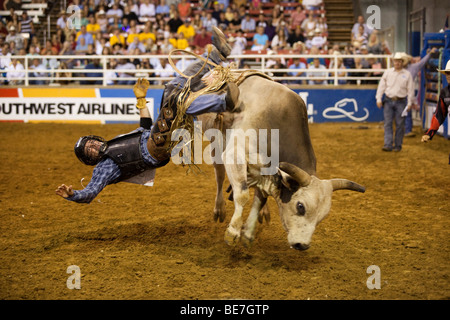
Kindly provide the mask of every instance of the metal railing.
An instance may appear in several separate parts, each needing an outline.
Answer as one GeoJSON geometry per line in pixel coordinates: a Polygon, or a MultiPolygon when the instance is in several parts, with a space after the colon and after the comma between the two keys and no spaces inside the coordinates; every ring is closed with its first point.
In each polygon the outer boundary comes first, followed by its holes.
{"type": "MultiPolygon", "coordinates": [[[[174,76],[158,76],[159,73],[168,71],[160,68],[121,69],[110,68],[111,62],[123,59],[136,59],[152,61],[154,59],[168,59],[170,55],[43,55],[28,55],[24,56],[12,55],[10,56],[0,56],[1,65],[7,65],[9,60],[17,59],[23,63],[23,70],[15,71],[8,70],[8,67],[0,71],[0,83],[4,84],[8,79],[8,72],[15,73],[14,83],[28,86],[36,80],[44,81],[46,85],[57,85],[61,81],[69,81],[75,84],[85,81],[101,81],[101,85],[105,86],[112,85],[111,81],[134,81],[139,78],[144,77],[154,84],[161,84],[174,78],[174,76]],[[50,61],[52,66],[43,70],[36,70],[31,67],[34,59],[50,61]],[[86,69],[85,61],[98,60],[99,69],[86,69]],[[71,69],[62,69],[62,62],[66,62],[71,60],[74,65],[71,69]],[[44,73],[44,76],[33,76],[34,72],[44,73]],[[131,74],[126,77],[120,77],[125,73],[131,74]],[[88,76],[88,74],[102,74],[94,76],[88,76]],[[116,73],[120,76],[110,76],[116,73]]],[[[340,80],[352,81],[358,84],[365,80],[378,81],[381,77],[382,73],[391,66],[390,55],[310,55],[283,54],[279,55],[255,54],[239,55],[229,56],[229,61],[240,61],[245,60],[250,67],[269,75],[276,81],[288,84],[293,81],[324,80],[331,85],[338,86],[340,80]],[[270,60],[283,60],[287,61],[294,58],[307,59],[317,58],[322,59],[330,59],[330,65],[333,61],[333,67],[324,69],[299,68],[295,69],[287,68],[278,69],[268,68],[266,63],[270,60]],[[338,68],[338,62],[340,58],[365,59],[375,58],[383,67],[375,69],[359,68],[338,68]],[[293,76],[288,74],[304,72],[302,76],[293,76]],[[326,73],[326,75],[312,76],[313,73],[326,73]],[[372,76],[365,75],[372,74],[372,76]]],[[[183,70],[194,57],[186,55],[171,55],[172,60],[181,60],[179,69],[183,70]]]]}

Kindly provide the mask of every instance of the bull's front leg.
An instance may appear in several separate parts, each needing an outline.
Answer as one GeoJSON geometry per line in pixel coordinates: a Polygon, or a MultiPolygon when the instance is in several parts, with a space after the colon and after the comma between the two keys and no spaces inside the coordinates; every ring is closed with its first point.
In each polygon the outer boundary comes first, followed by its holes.
{"type": "Polygon", "coordinates": [[[226,173],[224,164],[214,164],[214,168],[217,187],[216,194],[214,212],[214,217],[213,215],[214,221],[220,220],[218,221],[223,222],[226,216],[225,201],[223,197],[223,185],[225,178],[226,173]]]}
{"type": "Polygon", "coordinates": [[[263,196],[260,190],[256,188],[253,203],[248,217],[245,225],[242,231],[242,235],[241,240],[246,247],[250,247],[254,241],[257,227],[257,221],[259,220],[260,212],[265,205],[267,200],[267,198],[263,196]]]}
{"type": "MultiPolygon", "coordinates": [[[[229,245],[235,245],[239,240],[243,223],[242,216],[243,209],[249,198],[249,188],[247,182],[247,164],[245,158],[245,153],[241,151],[244,150],[240,145],[236,150],[233,145],[227,147],[222,155],[227,175],[233,190],[233,198],[235,210],[225,233],[225,242],[229,245]],[[241,149],[237,153],[237,160],[235,163],[235,151],[241,149]]],[[[230,142],[234,144],[234,141],[230,142]]],[[[245,141],[243,141],[244,145],[245,141]]]]}

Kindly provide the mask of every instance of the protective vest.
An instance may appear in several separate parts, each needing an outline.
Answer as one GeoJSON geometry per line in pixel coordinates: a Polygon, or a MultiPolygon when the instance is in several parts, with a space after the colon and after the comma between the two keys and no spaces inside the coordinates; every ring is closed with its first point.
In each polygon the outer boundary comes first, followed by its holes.
{"type": "Polygon", "coordinates": [[[142,155],[141,145],[140,142],[143,130],[138,130],[140,131],[133,132],[115,137],[107,142],[107,148],[103,155],[110,158],[119,166],[121,173],[120,177],[113,181],[112,183],[117,183],[137,175],[147,170],[155,167],[145,162],[142,155]]]}

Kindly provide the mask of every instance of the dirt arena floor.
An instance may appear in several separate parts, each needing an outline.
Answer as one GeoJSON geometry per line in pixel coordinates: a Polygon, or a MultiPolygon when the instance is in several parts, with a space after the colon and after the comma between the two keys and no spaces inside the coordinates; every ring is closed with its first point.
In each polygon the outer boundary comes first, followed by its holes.
{"type": "Polygon", "coordinates": [[[186,168],[172,163],[157,171],[155,187],[146,187],[125,183],[109,186],[89,205],[73,203],[56,196],[54,192],[59,183],[72,184],[76,190],[81,188],[80,180],[89,181],[92,168],[83,165],[74,157],[73,146],[79,136],[95,133],[108,139],[133,129],[133,125],[93,125],[0,123],[1,134],[0,239],[0,299],[267,299],[272,300],[333,299],[450,299],[449,235],[450,219],[450,167],[448,163],[450,142],[437,135],[430,144],[420,143],[420,128],[415,128],[416,137],[404,139],[404,149],[399,153],[382,153],[383,129],[379,123],[363,125],[347,123],[309,125],[321,178],[348,178],[366,186],[367,190],[364,194],[343,190],[334,193],[331,214],[317,227],[310,250],[302,252],[289,248],[274,200],[270,198],[271,222],[261,226],[252,248],[230,247],[222,239],[233,209],[231,202],[227,202],[227,217],[224,223],[214,223],[213,218],[215,187],[213,168],[202,164],[203,174],[186,174],[186,168]],[[81,290],[67,289],[67,268],[72,265],[80,266],[81,274],[81,290]],[[366,283],[368,278],[367,267],[377,265],[381,272],[381,289],[368,290],[366,283]]]}

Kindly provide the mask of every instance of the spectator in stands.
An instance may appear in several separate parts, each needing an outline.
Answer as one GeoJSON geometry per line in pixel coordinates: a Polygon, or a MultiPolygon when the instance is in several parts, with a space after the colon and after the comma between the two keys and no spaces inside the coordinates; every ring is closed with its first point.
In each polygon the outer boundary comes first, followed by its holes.
{"type": "MultiPolygon", "coordinates": [[[[314,56],[317,56],[320,55],[320,51],[318,47],[314,46],[312,46],[309,52],[309,55],[313,56],[312,58],[309,58],[305,61],[307,61],[307,65],[310,66],[314,64],[314,56]]],[[[319,59],[319,63],[322,65],[326,66],[326,62],[324,58],[320,57],[316,57],[319,59]]]]}
{"type": "Polygon", "coordinates": [[[95,49],[95,53],[98,55],[102,55],[105,47],[108,47],[109,49],[109,43],[107,39],[108,38],[103,37],[101,33],[99,31],[95,37],[94,45],[95,49]]]}
{"type": "Polygon", "coordinates": [[[121,30],[117,27],[114,28],[113,35],[109,38],[110,47],[113,47],[116,43],[120,43],[121,45],[125,46],[125,37],[121,34],[121,30]]]}
{"type": "Polygon", "coordinates": [[[358,33],[355,35],[354,36],[352,40],[354,41],[358,41],[361,45],[366,45],[369,37],[367,33],[365,33],[364,28],[364,27],[360,25],[358,28],[358,33]]]}
{"type": "MultiPolygon", "coordinates": [[[[288,76],[293,77],[301,77],[306,75],[306,72],[303,70],[293,70],[296,69],[307,69],[307,68],[306,64],[300,61],[300,58],[294,58],[293,61],[293,63],[287,68],[295,71],[292,71],[288,72],[288,76]]],[[[288,83],[291,84],[303,84],[303,80],[289,80],[288,83]]]]}
{"type": "Polygon", "coordinates": [[[9,34],[6,36],[5,41],[6,42],[14,42],[15,44],[15,48],[18,50],[24,48],[25,42],[25,40],[21,34],[16,32],[16,27],[14,26],[10,26],[9,29],[9,34]]]}
{"type": "MultiPolygon", "coordinates": [[[[159,45],[161,53],[166,54],[170,52],[170,51],[174,49],[174,47],[172,43],[170,41],[168,36],[166,39],[165,37],[160,45],[159,45]]],[[[152,65],[154,65],[153,62],[152,65]]]]}
{"type": "Polygon", "coordinates": [[[192,43],[195,35],[195,30],[191,23],[191,18],[186,18],[184,23],[178,28],[177,33],[181,33],[185,36],[183,37],[189,42],[187,43],[192,43]]]}
{"type": "Polygon", "coordinates": [[[233,10],[231,6],[226,6],[225,13],[225,17],[229,24],[234,18],[234,13],[235,11],[233,10]]]}
{"type": "Polygon", "coordinates": [[[289,46],[286,35],[284,31],[285,30],[279,30],[278,32],[273,38],[271,42],[271,46],[272,50],[277,50],[277,51],[285,49],[289,46]]]}
{"type": "MultiPolygon", "coordinates": [[[[46,72],[47,70],[44,64],[42,64],[41,59],[38,58],[34,58],[30,67],[28,68],[33,71],[29,71],[29,77],[32,78],[47,77],[50,75],[46,72]]],[[[39,79],[33,80],[35,79],[30,79],[29,83],[32,85],[45,85],[46,81],[43,79],[39,79]]]]}
{"type": "Polygon", "coordinates": [[[83,55],[87,53],[88,49],[88,44],[86,43],[86,39],[83,37],[78,40],[77,43],[75,50],[75,54],[78,55],[83,55]]]}
{"type": "Polygon", "coordinates": [[[258,26],[262,26],[264,29],[267,25],[267,21],[266,23],[265,15],[261,13],[261,14],[258,15],[258,19],[255,21],[256,25],[256,29],[258,26]]]}
{"type": "Polygon", "coordinates": [[[88,17],[89,23],[86,27],[86,31],[92,35],[94,39],[97,32],[101,31],[101,27],[100,26],[97,22],[95,16],[96,15],[91,15],[88,17]]]}
{"type": "Polygon", "coordinates": [[[245,5],[240,5],[238,8],[239,17],[241,21],[244,19],[245,19],[245,15],[249,13],[245,10],[247,10],[245,5]]]}
{"type": "MultiPolygon", "coordinates": [[[[167,59],[160,59],[159,61],[159,65],[155,67],[155,69],[159,70],[155,72],[155,75],[160,78],[171,77],[175,76],[175,72],[172,66],[168,63],[167,59]]],[[[159,84],[161,85],[169,81],[170,80],[159,80],[158,83],[159,84]]]]}
{"type": "Polygon", "coordinates": [[[19,26],[18,32],[24,34],[24,33],[29,35],[29,39],[33,38],[35,33],[34,27],[33,20],[32,18],[28,16],[28,14],[26,10],[25,9],[22,13],[22,16],[20,21],[19,26]]]}
{"type": "Polygon", "coordinates": [[[303,35],[303,31],[301,27],[300,26],[296,26],[296,27],[289,35],[287,41],[292,48],[295,42],[305,42],[305,39],[303,35]]]}
{"type": "Polygon", "coordinates": [[[225,12],[221,11],[219,14],[219,19],[217,19],[218,23],[218,27],[224,32],[228,29],[229,22],[228,21],[225,17],[225,12]]]}
{"type": "Polygon", "coordinates": [[[384,54],[385,52],[383,49],[382,43],[380,41],[377,33],[375,29],[370,35],[367,43],[368,51],[369,53],[376,54],[384,54]]]}
{"type": "Polygon", "coordinates": [[[139,22],[139,18],[137,14],[133,11],[132,12],[129,5],[128,5],[124,7],[123,11],[123,15],[121,19],[123,22],[123,19],[127,19],[128,22],[133,20],[137,23],[139,22]]]}
{"type": "Polygon", "coordinates": [[[250,3],[250,8],[248,9],[255,10],[261,10],[262,8],[261,0],[251,0],[250,3]]]}
{"type": "Polygon", "coordinates": [[[155,17],[156,13],[156,8],[154,4],[155,3],[151,3],[150,0],[142,0],[142,1],[139,8],[139,16],[140,18],[145,17],[155,17]]]}
{"type": "Polygon", "coordinates": [[[9,9],[17,10],[21,10],[21,5],[22,5],[20,0],[5,0],[5,3],[4,1],[3,6],[4,10],[11,10],[9,9]]]}
{"type": "Polygon", "coordinates": [[[120,71],[122,70],[135,70],[136,68],[134,64],[129,61],[129,60],[124,58],[120,58],[116,67],[115,68],[116,71],[120,80],[117,83],[120,85],[131,85],[135,83],[135,80],[129,79],[134,77],[136,73],[127,71],[125,72],[120,71]]]}
{"type": "Polygon", "coordinates": [[[122,18],[124,14],[123,10],[118,7],[120,6],[116,3],[114,3],[110,9],[106,11],[106,16],[108,20],[109,24],[114,24],[114,23],[122,18]]]}
{"type": "MultiPolygon", "coordinates": [[[[84,68],[86,70],[101,70],[102,68],[100,64],[100,60],[98,59],[88,59],[86,64],[84,68]]],[[[80,84],[85,85],[100,85],[102,84],[102,80],[82,80],[81,79],[80,84]]],[[[83,74],[84,77],[100,78],[104,76],[102,72],[88,72],[83,74]]]]}
{"type": "Polygon", "coordinates": [[[136,26],[131,26],[127,37],[126,40],[126,47],[133,43],[135,38],[138,38],[139,40],[139,34],[137,30],[136,26]]]}
{"type": "Polygon", "coordinates": [[[313,58],[313,64],[309,66],[308,70],[323,70],[323,72],[308,72],[308,77],[311,78],[318,78],[316,79],[312,79],[308,81],[308,84],[313,85],[321,85],[319,84],[325,85],[327,84],[327,80],[322,78],[326,78],[328,74],[326,71],[326,67],[323,63],[322,65],[319,58],[313,58]],[[321,78],[323,79],[318,79],[321,78]]]}
{"type": "Polygon", "coordinates": [[[218,21],[219,23],[220,17],[220,13],[223,11],[220,8],[219,2],[217,1],[212,1],[212,17],[218,21]]]}
{"type": "Polygon", "coordinates": [[[306,10],[319,10],[320,8],[323,4],[323,0],[303,0],[302,3],[306,10]]]}
{"type": "Polygon", "coordinates": [[[175,11],[174,15],[175,16],[168,21],[169,28],[170,26],[170,31],[171,33],[175,33],[177,32],[179,27],[184,23],[182,19],[180,17],[177,11],[176,13],[175,11]]]}
{"type": "Polygon", "coordinates": [[[212,39],[211,35],[207,32],[206,27],[202,27],[200,31],[195,35],[193,43],[193,48],[196,50],[202,50],[207,46],[205,45],[210,44],[212,43],[212,39]]]}
{"type": "Polygon", "coordinates": [[[12,56],[10,65],[7,68],[7,76],[8,84],[11,85],[19,85],[23,84],[25,76],[24,68],[20,61],[16,57],[12,56]]]}
{"type": "Polygon", "coordinates": [[[301,26],[301,27],[305,34],[309,34],[311,31],[314,32],[316,28],[317,23],[317,19],[313,14],[312,12],[309,12],[307,16],[307,19],[304,20],[301,26]]]}
{"type": "Polygon", "coordinates": [[[302,26],[303,22],[306,18],[306,14],[304,9],[302,5],[300,3],[295,9],[295,11],[291,14],[290,18],[290,22],[289,20],[292,29],[294,29],[298,26],[302,26]]]}
{"type": "Polygon", "coordinates": [[[253,39],[253,44],[251,48],[252,51],[266,50],[269,46],[270,44],[268,36],[264,33],[264,27],[260,26],[259,25],[256,29],[257,32],[254,34],[253,39]]]}
{"type": "Polygon", "coordinates": [[[206,27],[208,32],[212,32],[213,27],[218,27],[218,23],[216,19],[212,17],[212,13],[211,12],[207,12],[206,14],[206,18],[203,21],[203,26],[205,26],[206,27]]]}
{"type": "Polygon", "coordinates": [[[186,0],[182,0],[178,3],[177,7],[179,15],[181,19],[186,19],[186,18],[191,16],[192,11],[191,9],[191,5],[190,1],[186,0]]]}
{"type": "Polygon", "coordinates": [[[156,36],[154,32],[153,31],[153,24],[150,22],[152,21],[147,21],[144,26],[144,28],[142,32],[138,34],[139,40],[140,41],[144,44],[145,44],[148,39],[152,39],[155,43],[156,41],[156,36]]]}
{"type": "Polygon", "coordinates": [[[358,15],[357,22],[353,25],[352,30],[352,39],[357,37],[359,33],[359,27],[362,26],[363,28],[363,34],[365,34],[369,35],[372,33],[373,29],[366,24],[363,16],[361,14],[359,17],[358,15]]]}
{"type": "Polygon", "coordinates": [[[251,17],[249,13],[246,13],[244,18],[241,23],[241,30],[245,33],[251,33],[255,32],[256,28],[256,23],[254,19],[252,18],[251,17]]]}
{"type": "Polygon", "coordinates": [[[322,36],[321,31],[320,29],[316,29],[313,37],[311,41],[311,47],[314,46],[318,47],[319,49],[323,49],[327,41],[325,37],[322,36]]]}
{"type": "Polygon", "coordinates": [[[247,46],[247,40],[243,35],[242,29],[241,31],[240,28],[237,32],[236,37],[234,38],[230,38],[229,41],[232,45],[231,55],[242,55],[247,46]]]}
{"type": "MultiPolygon", "coordinates": [[[[63,44],[61,51],[59,53],[60,57],[61,56],[67,55],[65,56],[75,55],[74,49],[73,51],[70,41],[65,41],[63,44]]],[[[68,68],[68,69],[72,69],[75,65],[76,61],[74,59],[70,58],[71,59],[60,59],[60,63],[64,63],[68,68]]]]}
{"type": "Polygon", "coordinates": [[[277,31],[275,26],[273,26],[271,17],[267,19],[267,24],[264,30],[264,33],[269,37],[269,41],[272,41],[273,37],[275,36],[277,31]]]}
{"type": "Polygon", "coordinates": [[[54,34],[53,33],[51,42],[52,46],[52,52],[56,52],[56,54],[60,54],[59,53],[62,47],[62,44],[59,39],[57,34],[54,34]]]}
{"type": "Polygon", "coordinates": [[[96,20],[97,22],[100,26],[102,32],[108,32],[108,19],[107,19],[105,11],[102,9],[101,9],[97,12],[96,16],[96,20]]]}
{"type": "Polygon", "coordinates": [[[157,6],[156,7],[156,14],[160,14],[164,17],[169,17],[170,10],[168,5],[167,5],[165,0],[159,0],[159,2],[157,6]]]}
{"type": "Polygon", "coordinates": [[[80,30],[77,34],[77,38],[76,39],[78,45],[81,41],[81,39],[84,39],[84,43],[87,47],[88,44],[94,44],[94,40],[92,34],[88,33],[87,30],[87,26],[82,25],[80,30]]]}
{"type": "Polygon", "coordinates": [[[317,21],[316,28],[317,29],[319,29],[322,34],[323,34],[328,32],[328,26],[326,22],[324,17],[320,16],[319,16],[317,21]]]}
{"type": "Polygon", "coordinates": [[[144,53],[146,52],[146,48],[144,44],[139,40],[139,37],[134,37],[132,43],[128,45],[128,46],[127,50],[129,54],[135,54],[137,49],[141,52],[139,53],[144,53]]]}
{"type": "Polygon", "coordinates": [[[19,24],[19,19],[18,15],[13,11],[15,10],[11,8],[9,11],[10,11],[10,14],[5,17],[6,25],[6,26],[8,29],[8,31],[11,26],[14,26],[16,29],[17,31],[19,24]]]}
{"type": "Polygon", "coordinates": [[[200,32],[203,26],[203,22],[199,13],[196,13],[192,19],[191,23],[194,28],[196,32],[200,32]]]}
{"type": "Polygon", "coordinates": [[[189,47],[189,44],[188,39],[186,39],[183,33],[177,33],[175,36],[175,48],[177,49],[181,49],[181,50],[185,49],[189,47]]]}
{"type": "Polygon", "coordinates": [[[238,11],[233,11],[233,19],[229,22],[228,27],[230,32],[234,33],[235,32],[241,28],[241,18],[240,20],[238,11]]]}
{"type": "MultiPolygon", "coordinates": [[[[346,68],[343,62],[343,58],[339,56],[341,55],[338,51],[334,51],[333,55],[334,54],[337,58],[336,59],[332,58],[330,59],[329,70],[334,70],[335,61],[337,61],[337,65],[336,69],[338,70],[337,72],[338,82],[339,86],[347,83],[346,76],[347,78],[347,73],[344,71],[348,68],[346,68]]],[[[334,82],[335,72],[334,71],[330,72],[330,74],[331,79],[332,78],[329,82],[330,84],[334,84],[334,82]]]]}
{"type": "Polygon", "coordinates": [[[127,5],[123,7],[126,8],[124,7],[128,7],[130,11],[130,13],[133,12],[138,18],[139,16],[139,6],[138,1],[134,0],[128,0],[127,3],[127,5]]]}

